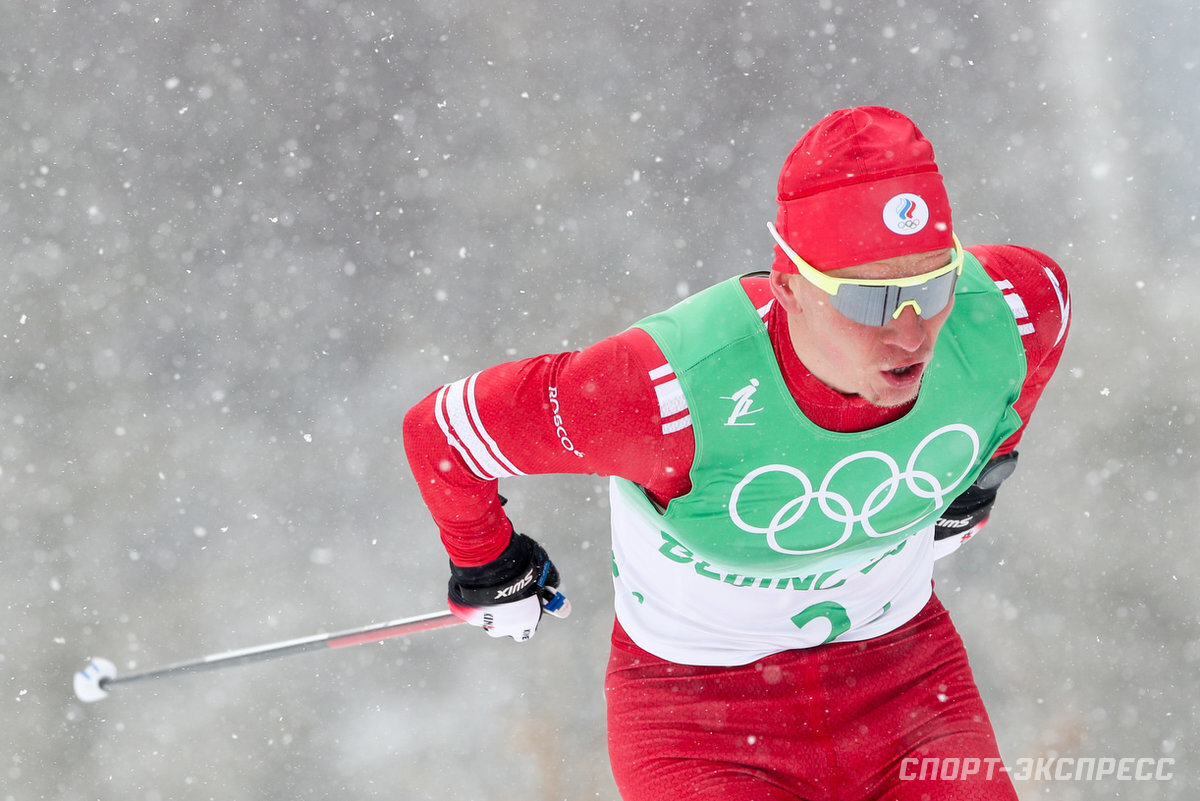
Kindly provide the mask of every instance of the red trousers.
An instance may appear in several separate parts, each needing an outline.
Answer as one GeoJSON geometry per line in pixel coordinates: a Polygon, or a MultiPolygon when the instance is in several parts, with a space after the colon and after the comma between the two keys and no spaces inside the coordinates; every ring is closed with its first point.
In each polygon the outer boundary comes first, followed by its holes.
{"type": "Polygon", "coordinates": [[[999,756],[994,734],[973,678],[962,642],[936,595],[919,615],[896,631],[870,641],[830,645],[776,654],[742,667],[703,667],[674,664],[657,658],[632,643],[619,624],[615,627],[606,683],[610,757],[617,784],[624,801],[677,801],[708,799],[727,801],[918,801],[957,800],[1015,801],[1017,797],[999,756]]]}

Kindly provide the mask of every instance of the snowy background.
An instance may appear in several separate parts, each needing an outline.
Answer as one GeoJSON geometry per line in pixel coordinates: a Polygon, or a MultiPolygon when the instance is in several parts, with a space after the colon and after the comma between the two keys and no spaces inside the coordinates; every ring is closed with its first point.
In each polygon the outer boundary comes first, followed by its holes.
{"type": "Polygon", "coordinates": [[[602,674],[611,619],[605,500],[600,478],[532,478],[504,485],[517,525],[546,543],[564,572],[576,612],[523,647],[462,629],[121,688],[95,706],[74,699],[70,677],[96,654],[124,671],[442,608],[446,560],[401,456],[402,413],[435,386],[506,358],[583,346],[726,276],[769,266],[775,175],[804,129],[836,107],[879,102],[907,111],[935,143],[963,241],[1028,243],[1060,259],[1074,287],[1074,338],[1037,414],[986,535],[938,566],[938,589],[960,625],[1008,762],[1037,757],[1172,757],[1170,782],[1018,782],[1022,799],[1194,799],[1197,793],[1198,589],[1197,363],[1200,227],[1200,16],[1194,5],[1155,0],[616,3],[333,0],[21,0],[0,6],[0,242],[5,306],[0,321],[0,799],[615,799],[603,732],[602,674]]]}

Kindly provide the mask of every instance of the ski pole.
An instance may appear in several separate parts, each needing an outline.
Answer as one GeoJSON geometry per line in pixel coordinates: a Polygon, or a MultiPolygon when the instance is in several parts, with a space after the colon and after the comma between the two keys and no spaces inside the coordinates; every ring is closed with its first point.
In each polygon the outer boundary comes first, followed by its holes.
{"type": "Polygon", "coordinates": [[[103,658],[93,658],[86,667],[74,675],[74,691],[79,700],[90,703],[106,698],[109,690],[116,685],[267,660],[321,649],[346,647],[456,625],[464,622],[447,610],[408,618],[370,625],[331,634],[321,634],[210,655],[196,659],[119,676],[113,663],[103,658]]]}

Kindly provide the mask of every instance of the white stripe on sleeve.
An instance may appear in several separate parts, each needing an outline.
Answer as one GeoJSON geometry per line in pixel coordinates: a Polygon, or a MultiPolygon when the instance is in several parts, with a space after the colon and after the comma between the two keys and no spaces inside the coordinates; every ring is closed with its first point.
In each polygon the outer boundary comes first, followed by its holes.
{"type": "Polygon", "coordinates": [[[687,403],[679,381],[676,377],[670,381],[654,386],[660,409],[660,416],[665,419],[687,409],[687,403]]]}
{"type": "Polygon", "coordinates": [[[524,474],[504,454],[485,428],[479,416],[474,391],[478,373],[443,387],[439,392],[436,405],[437,420],[449,442],[463,457],[467,465],[476,476],[485,480],[490,480],[524,474]]]}
{"type": "Polygon", "coordinates": [[[685,429],[692,425],[686,399],[681,384],[669,363],[664,364],[648,372],[655,391],[664,435],[685,429]]]}

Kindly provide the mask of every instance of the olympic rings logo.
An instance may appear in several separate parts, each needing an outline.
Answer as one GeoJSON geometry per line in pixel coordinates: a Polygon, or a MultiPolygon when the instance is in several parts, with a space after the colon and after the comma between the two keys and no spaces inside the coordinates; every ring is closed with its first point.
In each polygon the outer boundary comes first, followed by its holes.
{"type": "Polygon", "coordinates": [[[856,524],[861,526],[866,535],[873,538],[888,537],[902,532],[911,525],[912,520],[891,531],[877,532],[871,520],[891,504],[903,488],[913,498],[932,501],[941,506],[967,476],[979,455],[980,445],[977,431],[964,424],[951,424],[935,430],[918,443],[902,471],[894,458],[880,451],[862,451],[844,458],[831,467],[817,489],[805,472],[789,465],[779,464],[764,465],[748,473],[733,489],[728,504],[731,520],[740,529],[750,534],[765,535],[768,546],[775,552],[790,555],[815,554],[835,548],[850,539],[856,524]],[[758,478],[776,473],[792,476],[800,483],[802,491],[779,508],[765,526],[749,523],[738,509],[743,491],[758,478]],[[940,439],[965,435],[972,451],[961,473],[950,484],[943,485],[936,475],[917,466],[925,450],[940,439]],[[815,502],[827,520],[844,525],[840,536],[829,544],[807,549],[787,548],[779,542],[779,535],[800,523],[815,502]],[[873,488],[857,510],[847,496],[830,488],[836,478],[849,465],[867,460],[878,462],[889,473],[888,477],[873,488]]]}
{"type": "Polygon", "coordinates": [[[913,193],[902,193],[894,196],[883,205],[883,222],[891,232],[904,236],[914,234],[923,229],[929,220],[929,209],[923,198],[913,193]]]}

